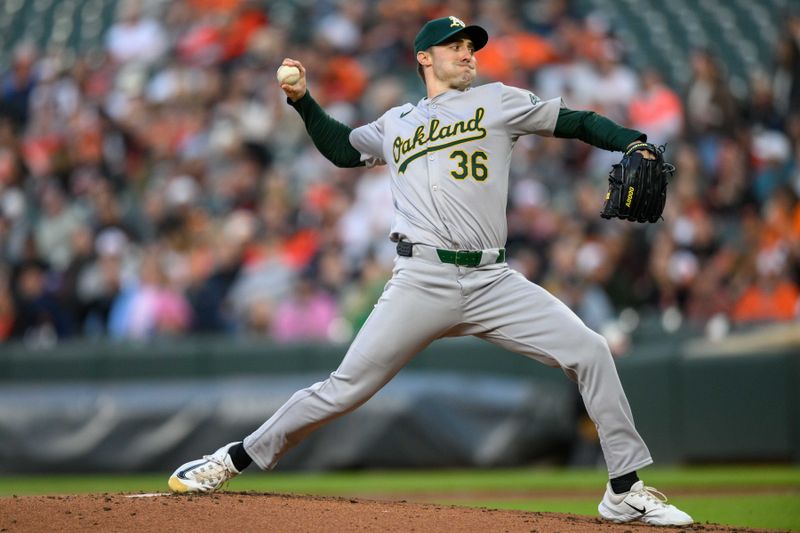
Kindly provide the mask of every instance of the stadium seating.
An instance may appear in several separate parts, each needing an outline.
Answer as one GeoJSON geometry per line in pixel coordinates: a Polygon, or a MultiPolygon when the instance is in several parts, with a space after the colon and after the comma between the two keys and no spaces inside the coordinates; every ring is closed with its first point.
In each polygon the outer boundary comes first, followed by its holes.
{"type": "MultiPolygon", "coordinates": [[[[705,48],[720,56],[728,72],[733,92],[741,96],[746,92],[749,77],[754,71],[770,68],[773,62],[772,56],[782,16],[792,0],[671,0],[667,2],[642,2],[638,0],[575,0],[576,7],[580,13],[601,13],[624,42],[629,43],[631,64],[638,67],[650,65],[661,71],[674,88],[684,87],[690,75],[690,54],[693,49],[705,48]]],[[[113,22],[120,0],[5,0],[0,11],[0,35],[5,36],[0,42],[0,71],[7,69],[13,47],[23,39],[35,42],[43,50],[53,47],[82,52],[100,46],[105,33],[113,22]]]]}
{"type": "Polygon", "coordinates": [[[577,5],[582,12],[602,14],[629,49],[631,63],[638,67],[650,65],[661,71],[672,86],[678,88],[685,86],[691,73],[690,55],[692,50],[700,48],[707,49],[720,58],[728,73],[732,90],[741,97],[746,91],[749,78],[754,71],[771,69],[774,62],[773,55],[783,13],[790,7],[791,0],[764,0],[757,2],[750,0],[671,0],[667,2],[643,2],[636,0],[578,0],[577,5]]]}
{"type": "Polygon", "coordinates": [[[10,63],[14,47],[23,41],[34,42],[43,52],[52,49],[64,49],[75,52],[83,52],[100,47],[106,31],[114,20],[120,0],[5,0],[0,8],[0,33],[3,37],[0,41],[0,71],[6,70],[10,63]]]}

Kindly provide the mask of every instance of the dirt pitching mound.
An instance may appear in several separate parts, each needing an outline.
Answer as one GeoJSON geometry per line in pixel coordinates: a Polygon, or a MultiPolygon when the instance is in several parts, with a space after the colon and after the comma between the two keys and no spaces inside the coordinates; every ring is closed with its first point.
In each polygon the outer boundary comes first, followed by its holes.
{"type": "Polygon", "coordinates": [[[392,532],[523,532],[528,533],[573,532],[628,533],[688,531],[717,532],[752,532],[756,530],[707,524],[678,528],[656,528],[635,524],[610,524],[591,517],[546,513],[469,508],[417,503],[255,493],[223,493],[211,495],[180,496],[163,494],[141,495],[129,494],[6,497],[0,499],[0,532],[38,532],[42,531],[75,532],[92,531],[115,532],[215,531],[258,532],[360,532],[369,531],[392,532]]]}

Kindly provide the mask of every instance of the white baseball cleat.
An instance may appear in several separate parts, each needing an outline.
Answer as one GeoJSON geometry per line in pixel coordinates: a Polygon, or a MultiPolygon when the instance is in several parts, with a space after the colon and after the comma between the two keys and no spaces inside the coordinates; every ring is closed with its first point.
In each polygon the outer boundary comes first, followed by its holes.
{"type": "Polygon", "coordinates": [[[218,449],[211,455],[205,456],[201,459],[188,462],[179,467],[169,478],[168,485],[171,491],[177,493],[214,492],[225,483],[240,473],[234,466],[228,450],[240,442],[232,442],[218,449]]]}
{"type": "Polygon", "coordinates": [[[598,506],[599,513],[603,519],[619,523],[637,521],[652,525],[665,526],[680,526],[692,524],[693,520],[688,514],[667,503],[667,499],[662,493],[651,487],[646,487],[642,481],[637,481],[628,493],[614,494],[608,483],[603,499],[598,506]]]}

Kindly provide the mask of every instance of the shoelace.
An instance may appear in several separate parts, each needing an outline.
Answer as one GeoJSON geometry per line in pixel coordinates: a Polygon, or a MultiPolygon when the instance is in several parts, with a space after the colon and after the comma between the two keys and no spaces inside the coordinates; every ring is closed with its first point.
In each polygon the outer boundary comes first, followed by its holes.
{"type": "Polygon", "coordinates": [[[197,469],[195,474],[199,481],[204,482],[218,483],[227,479],[226,473],[228,473],[228,469],[223,462],[211,456],[207,455],[202,458],[212,464],[197,469]],[[211,465],[215,465],[217,468],[211,465]],[[221,472],[217,469],[221,469],[221,472]]]}
{"type": "Polygon", "coordinates": [[[655,488],[647,486],[644,486],[642,490],[637,492],[646,499],[651,501],[661,506],[666,506],[668,500],[666,496],[655,488]]]}

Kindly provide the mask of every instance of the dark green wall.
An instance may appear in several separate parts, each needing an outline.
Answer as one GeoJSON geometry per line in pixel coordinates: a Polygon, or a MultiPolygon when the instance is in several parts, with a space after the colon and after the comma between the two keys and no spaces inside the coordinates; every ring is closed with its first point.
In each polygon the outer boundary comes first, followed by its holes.
{"type": "MultiPolygon", "coordinates": [[[[737,461],[800,461],[800,355],[796,348],[786,347],[724,356],[707,348],[701,356],[687,349],[687,335],[658,335],[638,340],[633,354],[618,360],[618,368],[638,426],[658,463],[737,461]]],[[[36,382],[40,386],[46,382],[138,380],[268,374],[277,375],[334,370],[347,346],[317,345],[280,346],[253,341],[210,338],[148,344],[90,343],[69,343],[47,351],[30,351],[21,346],[0,346],[0,383],[36,382]]],[[[454,370],[464,373],[528,376],[532,379],[563,383],[564,388],[572,386],[558,369],[549,368],[474,338],[440,340],[418,356],[408,367],[417,370],[454,370]]]]}

